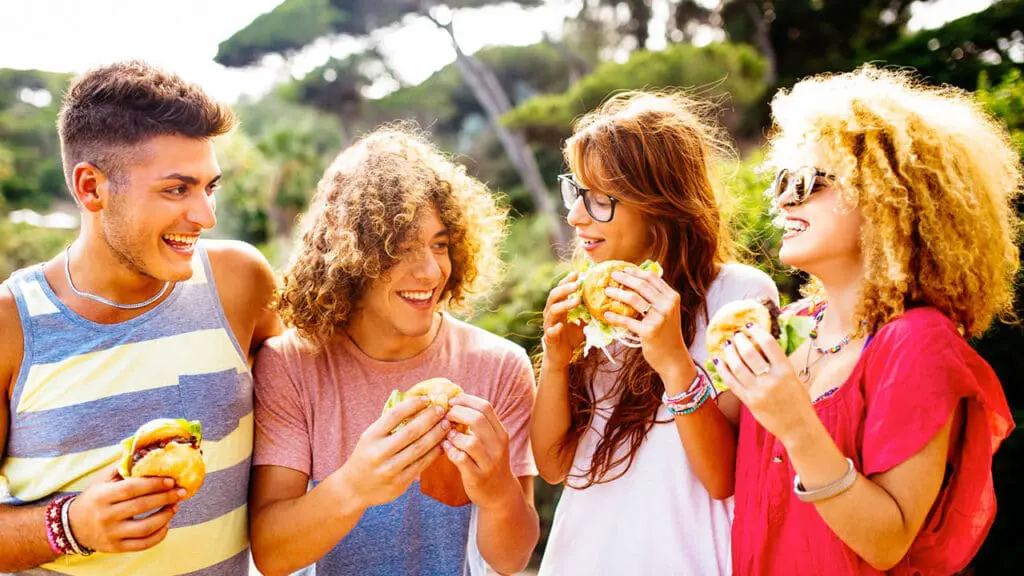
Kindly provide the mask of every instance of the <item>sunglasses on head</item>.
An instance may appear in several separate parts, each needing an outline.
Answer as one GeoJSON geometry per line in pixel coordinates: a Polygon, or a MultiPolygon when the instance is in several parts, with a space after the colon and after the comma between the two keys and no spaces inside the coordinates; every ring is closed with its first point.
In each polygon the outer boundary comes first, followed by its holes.
{"type": "Polygon", "coordinates": [[[575,204],[577,198],[582,197],[586,211],[593,220],[600,222],[610,222],[614,216],[615,206],[618,200],[604,193],[590,190],[580,185],[571,173],[558,175],[560,191],[564,207],[570,211],[575,204]]]}
{"type": "Polygon", "coordinates": [[[779,205],[797,205],[806,201],[810,195],[821,190],[835,181],[834,176],[814,167],[806,166],[794,170],[782,169],[777,175],[770,191],[775,202],[779,205]]]}

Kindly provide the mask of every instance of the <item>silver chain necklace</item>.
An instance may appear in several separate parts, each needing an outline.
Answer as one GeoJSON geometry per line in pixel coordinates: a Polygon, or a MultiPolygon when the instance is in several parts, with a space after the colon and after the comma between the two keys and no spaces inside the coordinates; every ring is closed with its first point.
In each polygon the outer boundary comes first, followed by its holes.
{"type": "Polygon", "coordinates": [[[72,282],[70,271],[70,245],[65,249],[65,264],[64,268],[66,280],[72,292],[77,296],[88,299],[119,309],[133,310],[146,307],[160,299],[167,291],[171,284],[171,281],[166,281],[162,289],[156,294],[147,300],[133,304],[121,304],[102,297],[78,290],[72,282]]]}

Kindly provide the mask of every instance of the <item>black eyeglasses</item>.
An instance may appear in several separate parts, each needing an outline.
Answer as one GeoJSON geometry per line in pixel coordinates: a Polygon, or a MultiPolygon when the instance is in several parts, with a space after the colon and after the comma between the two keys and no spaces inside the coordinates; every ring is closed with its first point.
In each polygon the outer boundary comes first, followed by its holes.
{"type": "Polygon", "coordinates": [[[590,217],[599,222],[610,222],[614,216],[615,206],[618,200],[606,194],[590,190],[581,186],[570,172],[558,176],[560,191],[564,207],[570,211],[578,198],[582,196],[585,208],[590,217]]]}
{"type": "Polygon", "coordinates": [[[775,202],[780,205],[797,205],[806,201],[810,195],[835,181],[834,176],[814,167],[806,166],[792,170],[784,169],[780,170],[775,179],[770,191],[775,202]],[[791,191],[791,196],[784,202],[780,199],[791,191]]]}

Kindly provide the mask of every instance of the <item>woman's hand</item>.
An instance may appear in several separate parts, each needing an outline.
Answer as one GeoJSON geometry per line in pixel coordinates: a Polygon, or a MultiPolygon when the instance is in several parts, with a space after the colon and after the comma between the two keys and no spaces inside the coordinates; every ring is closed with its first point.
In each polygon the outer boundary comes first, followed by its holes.
{"type": "Polygon", "coordinates": [[[645,360],[665,380],[678,380],[678,376],[685,373],[687,365],[693,363],[681,332],[680,295],[663,279],[654,273],[636,268],[631,268],[626,271],[613,271],[612,278],[629,289],[607,287],[606,294],[610,297],[626,304],[638,312],[642,318],[637,319],[608,312],[603,316],[610,325],[626,328],[638,337],[645,360]]]}
{"type": "Polygon", "coordinates": [[[777,438],[783,440],[803,428],[805,420],[809,415],[815,417],[807,389],[799,380],[791,363],[775,339],[759,325],[748,325],[745,333],[737,333],[725,346],[722,357],[714,359],[719,375],[762,426],[777,438]]]}
{"type": "Polygon", "coordinates": [[[567,312],[581,303],[577,291],[579,287],[578,272],[572,272],[560,281],[558,285],[552,289],[545,304],[542,343],[544,352],[543,361],[546,366],[558,369],[567,368],[572,360],[573,351],[584,341],[582,327],[567,322],[567,312]]]}

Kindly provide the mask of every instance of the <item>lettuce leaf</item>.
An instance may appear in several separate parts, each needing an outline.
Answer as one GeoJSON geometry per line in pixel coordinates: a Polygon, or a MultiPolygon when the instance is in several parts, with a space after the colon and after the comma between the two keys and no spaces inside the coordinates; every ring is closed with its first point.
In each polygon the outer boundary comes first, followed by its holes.
{"type": "Polygon", "coordinates": [[[704,367],[711,379],[713,384],[718,391],[725,391],[729,388],[717,372],[717,368],[712,359],[708,358],[704,363],[704,367]]]}
{"type": "Polygon", "coordinates": [[[781,332],[779,340],[780,345],[787,356],[791,354],[801,345],[806,341],[814,325],[814,319],[806,316],[799,316],[792,314],[786,314],[779,317],[781,332]]]}
{"type": "MultiPolygon", "coordinates": [[[[616,363],[607,350],[612,343],[618,341],[628,346],[635,347],[639,346],[637,337],[624,328],[611,326],[593,317],[582,301],[583,286],[586,280],[586,273],[591,264],[589,260],[585,260],[579,274],[579,287],[576,294],[580,299],[580,304],[567,312],[567,321],[573,324],[582,325],[585,338],[583,353],[585,357],[592,348],[600,349],[611,362],[616,363]]],[[[643,270],[649,271],[659,276],[663,276],[663,269],[659,263],[651,260],[646,260],[638,267],[643,270]]]]}
{"type": "MultiPolygon", "coordinates": [[[[784,352],[788,357],[807,340],[810,332],[814,325],[814,318],[792,314],[784,314],[779,316],[780,335],[777,341],[784,352]]],[[[713,383],[718,390],[723,391],[729,389],[717,371],[717,367],[710,358],[703,363],[705,369],[711,378],[713,383]]]]}

